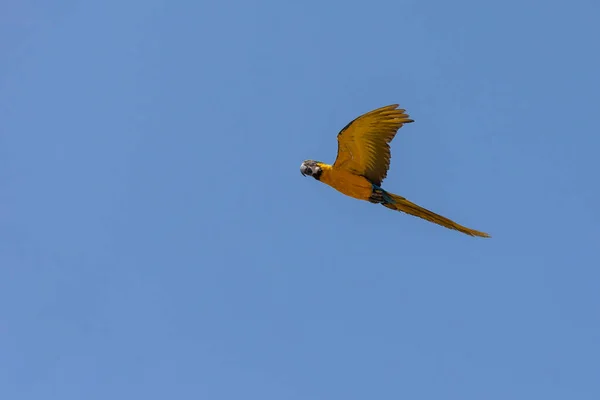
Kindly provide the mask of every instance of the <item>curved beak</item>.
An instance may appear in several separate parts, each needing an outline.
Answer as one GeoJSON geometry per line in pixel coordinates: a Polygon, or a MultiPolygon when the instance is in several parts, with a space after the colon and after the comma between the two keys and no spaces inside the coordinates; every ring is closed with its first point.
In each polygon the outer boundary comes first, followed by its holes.
{"type": "Polygon", "coordinates": [[[306,172],[307,166],[305,164],[301,164],[300,171],[302,176],[306,176],[306,172]]]}

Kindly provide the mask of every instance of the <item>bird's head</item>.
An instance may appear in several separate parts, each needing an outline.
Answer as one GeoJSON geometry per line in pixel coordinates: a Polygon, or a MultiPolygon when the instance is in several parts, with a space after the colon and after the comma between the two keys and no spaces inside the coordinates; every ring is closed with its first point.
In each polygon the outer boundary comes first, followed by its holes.
{"type": "Polygon", "coordinates": [[[313,160],[305,160],[300,167],[300,171],[303,176],[311,176],[316,179],[319,180],[324,168],[321,167],[321,163],[313,160]]]}

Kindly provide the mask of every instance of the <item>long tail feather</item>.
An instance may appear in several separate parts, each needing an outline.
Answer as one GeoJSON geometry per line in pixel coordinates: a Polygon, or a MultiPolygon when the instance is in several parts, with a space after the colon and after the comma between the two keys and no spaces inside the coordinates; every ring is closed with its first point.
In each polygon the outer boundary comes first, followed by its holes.
{"type": "Polygon", "coordinates": [[[401,196],[386,192],[391,197],[393,201],[385,201],[381,204],[388,208],[406,213],[426,220],[448,228],[456,230],[471,236],[475,236],[488,238],[491,237],[489,234],[465,227],[447,218],[428,210],[413,203],[401,196]]]}

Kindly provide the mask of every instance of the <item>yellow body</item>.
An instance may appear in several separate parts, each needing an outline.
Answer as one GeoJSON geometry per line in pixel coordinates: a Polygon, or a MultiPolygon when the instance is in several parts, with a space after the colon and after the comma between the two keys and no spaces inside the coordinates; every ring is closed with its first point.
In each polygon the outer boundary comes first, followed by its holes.
{"type": "Polygon", "coordinates": [[[322,163],[317,163],[322,169],[322,173],[319,180],[346,195],[361,200],[368,200],[372,193],[372,184],[365,178],[344,169],[335,168],[330,165],[322,163]]]}

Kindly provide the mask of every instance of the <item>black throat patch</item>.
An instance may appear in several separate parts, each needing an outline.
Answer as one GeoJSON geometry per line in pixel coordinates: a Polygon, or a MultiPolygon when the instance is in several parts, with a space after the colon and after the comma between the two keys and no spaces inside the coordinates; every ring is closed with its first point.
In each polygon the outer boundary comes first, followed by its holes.
{"type": "Polygon", "coordinates": [[[317,180],[320,180],[321,175],[323,171],[319,166],[318,169],[318,170],[314,172],[312,176],[317,180]]]}

